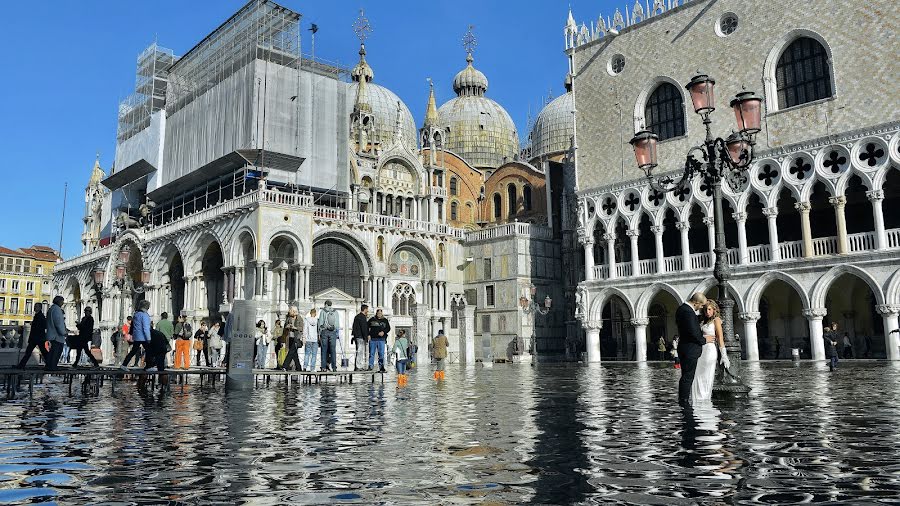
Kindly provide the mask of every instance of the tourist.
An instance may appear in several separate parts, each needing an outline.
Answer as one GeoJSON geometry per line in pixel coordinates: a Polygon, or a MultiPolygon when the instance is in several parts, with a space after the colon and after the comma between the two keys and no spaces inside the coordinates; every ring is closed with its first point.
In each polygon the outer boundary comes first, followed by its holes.
{"type": "Polygon", "coordinates": [[[700,309],[705,306],[707,300],[703,293],[697,292],[692,295],[690,299],[681,305],[676,311],[676,323],[681,339],[679,343],[679,355],[681,362],[681,377],[679,381],[679,403],[685,406],[690,404],[690,395],[698,360],[702,353],[702,349],[705,344],[713,341],[713,337],[705,338],[700,327],[698,316],[700,309]]]}
{"type": "Polygon", "coordinates": [[[130,329],[132,341],[132,348],[126,356],[121,367],[124,371],[128,369],[127,365],[133,356],[135,359],[135,365],[139,364],[141,350],[146,354],[146,347],[151,338],[150,333],[150,316],[147,311],[150,307],[150,300],[141,300],[138,306],[138,311],[135,313],[131,323],[130,329]]]}
{"type": "Polygon", "coordinates": [[[716,360],[727,369],[731,367],[725,347],[722,324],[719,308],[715,301],[709,300],[703,308],[700,316],[701,330],[706,342],[702,347],[701,355],[697,361],[694,377],[691,387],[691,405],[708,404],[712,399],[712,391],[716,370],[716,360]],[[718,343],[718,354],[715,348],[718,343]]]}
{"type": "Polygon", "coordinates": [[[666,341],[664,337],[660,336],[658,340],[657,347],[658,354],[660,360],[667,360],[666,353],[666,341]]]}
{"type": "Polygon", "coordinates": [[[673,359],[675,369],[680,369],[681,367],[680,360],[678,352],[679,338],[678,334],[674,334],[673,338],[671,350],[671,354],[673,359]]]}
{"type": "Polygon", "coordinates": [[[397,332],[397,333],[395,342],[391,354],[396,356],[396,368],[398,376],[398,386],[405,386],[407,381],[406,372],[407,357],[406,352],[409,343],[405,335],[405,331],[401,330],[397,332]]]}
{"type": "Polygon", "coordinates": [[[386,342],[388,334],[391,328],[389,322],[383,315],[382,309],[378,309],[375,316],[368,321],[369,345],[368,371],[374,370],[373,369],[376,352],[378,354],[379,372],[386,372],[384,365],[386,342]]]}
{"type": "Polygon", "coordinates": [[[18,365],[19,370],[25,368],[29,360],[32,356],[34,348],[37,348],[43,360],[46,364],[48,353],[45,344],[47,340],[47,325],[46,318],[43,312],[41,303],[35,303],[34,308],[35,312],[31,324],[27,347],[23,356],[18,365]]]}
{"type": "Polygon", "coordinates": [[[322,359],[321,366],[322,370],[326,370],[336,371],[337,367],[336,363],[338,331],[340,316],[332,307],[332,302],[329,300],[325,300],[324,307],[318,317],[319,342],[322,347],[322,359]]]}
{"type": "Polygon", "coordinates": [[[144,370],[148,372],[161,372],[165,370],[166,366],[165,356],[170,348],[168,339],[164,333],[159,329],[158,324],[150,330],[150,338],[145,345],[145,361],[144,370]]]}
{"type": "Polygon", "coordinates": [[[290,366],[297,370],[302,370],[302,366],[299,359],[298,353],[298,349],[301,345],[300,338],[301,327],[302,323],[298,315],[298,309],[295,307],[291,307],[286,317],[284,327],[284,332],[286,336],[286,347],[287,351],[281,367],[284,370],[290,370],[290,366]]]}
{"type": "Polygon", "coordinates": [[[174,346],[173,340],[174,334],[174,327],[172,321],[168,319],[168,312],[164,312],[159,316],[161,317],[160,321],[156,323],[156,329],[163,333],[166,337],[168,342],[168,348],[173,350],[174,346]]]}
{"type": "Polygon", "coordinates": [[[436,361],[436,369],[433,377],[437,380],[445,380],[445,364],[448,353],[449,342],[447,338],[444,334],[444,330],[442,328],[433,340],[432,347],[434,357],[436,361]]]}
{"type": "Polygon", "coordinates": [[[222,350],[225,344],[222,338],[223,329],[221,323],[217,321],[211,326],[209,333],[208,348],[207,352],[211,357],[206,361],[213,367],[221,367],[222,350]]]}
{"type": "Polygon", "coordinates": [[[314,307],[309,311],[309,315],[304,320],[304,329],[303,333],[304,339],[305,353],[303,365],[304,370],[310,372],[315,371],[316,362],[318,351],[318,342],[319,338],[317,312],[314,307]]]}
{"type": "Polygon", "coordinates": [[[192,328],[190,323],[186,322],[186,315],[180,314],[174,329],[175,335],[177,338],[175,344],[174,368],[179,369],[188,369],[190,365],[190,356],[192,333],[192,328]]]}
{"type": "Polygon", "coordinates": [[[830,358],[829,367],[832,372],[837,368],[839,359],[838,358],[837,346],[839,337],[838,336],[838,325],[836,322],[832,322],[830,330],[826,331],[824,336],[827,353],[825,354],[830,358]]]}
{"type": "Polygon", "coordinates": [[[68,332],[65,325],[65,315],[62,306],[64,302],[64,297],[58,295],[54,297],[52,304],[48,312],[46,337],[50,344],[50,348],[45,365],[45,370],[52,371],[58,370],[58,365],[63,349],[68,332]]]}
{"type": "Polygon", "coordinates": [[[266,363],[271,336],[266,325],[265,320],[260,319],[257,323],[256,328],[256,338],[255,342],[256,346],[256,367],[262,369],[266,367],[266,363]]]}
{"type": "Polygon", "coordinates": [[[351,335],[356,349],[354,361],[354,370],[357,371],[365,368],[366,360],[366,354],[368,347],[368,305],[364,304],[360,307],[360,311],[354,318],[351,335]]]}
{"type": "Polygon", "coordinates": [[[843,336],[843,342],[842,340],[843,348],[843,358],[848,359],[853,358],[852,342],[848,332],[845,332],[843,336]]]}
{"type": "Polygon", "coordinates": [[[276,358],[276,369],[281,369],[284,358],[280,352],[284,347],[285,341],[284,328],[280,319],[276,319],[273,329],[273,338],[275,342],[274,350],[276,358]]]}
{"type": "Polygon", "coordinates": [[[79,367],[79,362],[83,351],[94,367],[97,369],[100,365],[90,351],[90,344],[93,338],[94,324],[94,320],[92,316],[92,308],[87,306],[84,310],[84,316],[76,325],[78,332],[77,336],[73,340],[76,346],[76,357],[73,367],[79,367]]]}
{"type": "Polygon", "coordinates": [[[204,320],[203,320],[198,330],[194,335],[193,349],[196,353],[195,365],[199,367],[202,365],[201,358],[201,353],[204,355],[206,366],[211,367],[208,344],[209,338],[209,332],[208,323],[204,320]]]}
{"type": "MultiPolygon", "coordinates": [[[[418,346],[411,340],[407,338],[407,347],[406,351],[407,359],[407,369],[412,369],[417,366],[416,359],[417,358],[418,346]]],[[[406,334],[406,330],[402,330],[398,332],[402,332],[405,337],[406,334]]]]}

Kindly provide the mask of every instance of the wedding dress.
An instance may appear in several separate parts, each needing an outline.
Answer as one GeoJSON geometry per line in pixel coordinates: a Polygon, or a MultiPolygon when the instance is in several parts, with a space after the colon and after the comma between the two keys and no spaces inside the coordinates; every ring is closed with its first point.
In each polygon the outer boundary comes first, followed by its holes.
{"type": "MultiPolygon", "coordinates": [[[[717,349],[715,343],[705,343],[702,348],[702,353],[698,361],[691,389],[691,400],[692,404],[704,403],[711,402],[711,397],[715,374],[718,355],[717,349]]],[[[715,325],[713,320],[701,326],[701,331],[704,336],[715,336],[715,325]]]]}

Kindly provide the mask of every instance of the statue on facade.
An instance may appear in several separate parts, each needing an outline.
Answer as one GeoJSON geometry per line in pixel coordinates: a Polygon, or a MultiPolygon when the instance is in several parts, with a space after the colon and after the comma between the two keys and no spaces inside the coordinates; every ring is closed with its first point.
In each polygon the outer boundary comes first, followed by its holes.
{"type": "Polygon", "coordinates": [[[575,317],[584,317],[586,313],[585,314],[586,291],[582,286],[575,292],[575,317]]]}
{"type": "Polygon", "coordinates": [[[585,226],[585,205],[583,200],[579,199],[577,203],[577,207],[576,211],[578,227],[579,229],[583,229],[585,226]]]}
{"type": "Polygon", "coordinates": [[[138,228],[142,225],[139,221],[131,217],[127,211],[120,211],[116,219],[116,228],[121,232],[134,228],[138,228]]]}

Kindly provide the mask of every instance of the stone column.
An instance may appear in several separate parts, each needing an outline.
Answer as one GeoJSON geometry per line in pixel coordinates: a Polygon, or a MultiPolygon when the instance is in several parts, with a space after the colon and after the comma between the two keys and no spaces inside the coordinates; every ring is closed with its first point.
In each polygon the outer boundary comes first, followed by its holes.
{"type": "Polygon", "coordinates": [[[776,221],[778,213],[777,205],[772,207],[763,208],[763,214],[767,217],[770,245],[770,253],[771,261],[781,261],[779,242],[778,240],[777,223],[776,221]]]}
{"type": "Polygon", "coordinates": [[[632,276],[640,276],[640,271],[638,249],[638,240],[640,233],[639,228],[634,230],[628,230],[626,233],[630,240],[631,261],[632,269],[632,276]]]}
{"type": "Polygon", "coordinates": [[[647,326],[649,322],[649,318],[635,318],[630,321],[634,328],[635,350],[635,359],[639,362],[647,362],[647,338],[646,334],[647,326]]]}
{"type": "Polygon", "coordinates": [[[877,306],[876,309],[883,318],[883,325],[885,336],[886,355],[888,359],[893,361],[900,360],[900,333],[897,332],[898,328],[898,314],[900,314],[900,304],[883,304],[877,306]]]}
{"type": "Polygon", "coordinates": [[[602,238],[606,241],[607,258],[608,262],[608,275],[607,279],[614,279],[617,277],[616,268],[615,252],[614,248],[615,244],[615,233],[605,233],[602,238]]]}
{"type": "Polygon", "coordinates": [[[681,247],[681,253],[683,266],[682,267],[682,271],[689,271],[692,269],[690,259],[690,253],[688,233],[690,228],[690,222],[676,222],[676,228],[680,231],[681,247]]]}
{"type": "Polygon", "coordinates": [[[244,294],[245,289],[244,285],[245,281],[244,274],[244,268],[245,267],[241,266],[236,267],[235,292],[235,299],[244,299],[245,295],[244,294]]]}
{"type": "Polygon", "coordinates": [[[887,244],[882,207],[882,203],[884,198],[884,194],[883,190],[866,191],[866,195],[872,205],[875,229],[875,246],[876,250],[882,250],[886,248],[887,244]]]}
{"type": "Polygon", "coordinates": [[[799,202],[794,204],[795,208],[800,212],[801,220],[801,229],[803,248],[803,258],[810,258],[814,256],[811,233],[810,215],[811,205],[809,202],[799,202]]]}
{"type": "Polygon", "coordinates": [[[184,297],[184,310],[188,311],[194,309],[193,282],[193,276],[185,275],[183,278],[185,284],[184,297]]]}
{"type": "Polygon", "coordinates": [[[715,222],[714,217],[710,216],[703,218],[703,223],[706,224],[707,228],[709,251],[710,262],[710,266],[715,266],[715,222]]]}
{"type": "Polygon", "coordinates": [[[738,315],[744,324],[743,334],[744,336],[744,343],[742,343],[747,352],[746,356],[748,361],[759,361],[759,352],[757,332],[757,322],[761,316],[759,312],[743,312],[738,315]]]}
{"type": "Polygon", "coordinates": [[[584,251],[585,279],[587,281],[595,280],[594,273],[594,242],[591,237],[583,236],[579,238],[579,242],[583,245],[584,251]]]}
{"type": "Polygon", "coordinates": [[[475,340],[474,335],[475,307],[468,305],[463,308],[461,322],[461,328],[459,334],[460,341],[459,346],[460,353],[459,356],[461,362],[467,365],[475,365],[475,340]]]}
{"type": "Polygon", "coordinates": [[[732,215],[735,220],[737,227],[739,251],[739,263],[743,265],[749,263],[749,257],[746,233],[746,224],[747,212],[736,212],[732,215]]]}
{"type": "Polygon", "coordinates": [[[602,326],[602,322],[595,322],[587,321],[582,323],[582,325],[586,332],[586,340],[587,362],[590,363],[601,363],[600,330],[602,326]]]}
{"type": "Polygon", "coordinates": [[[812,308],[802,310],[803,316],[807,318],[809,325],[810,340],[811,346],[812,360],[825,361],[825,353],[822,321],[823,317],[827,315],[827,310],[824,308],[812,308]]]}
{"type": "Polygon", "coordinates": [[[656,273],[661,274],[665,272],[664,257],[663,238],[664,226],[652,226],[650,230],[654,233],[655,243],[655,253],[657,266],[656,267],[656,273]]]}
{"type": "Polygon", "coordinates": [[[846,197],[843,196],[829,198],[829,202],[834,206],[838,234],[837,243],[838,254],[845,254],[849,253],[849,249],[845,216],[846,197]]]}
{"type": "Polygon", "coordinates": [[[311,297],[310,286],[310,278],[311,266],[304,266],[303,270],[304,284],[303,299],[308,301],[311,297]]]}

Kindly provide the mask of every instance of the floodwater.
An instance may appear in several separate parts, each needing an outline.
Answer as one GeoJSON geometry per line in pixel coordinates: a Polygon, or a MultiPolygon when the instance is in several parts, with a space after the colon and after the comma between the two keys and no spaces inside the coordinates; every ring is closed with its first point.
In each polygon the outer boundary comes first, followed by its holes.
{"type": "Polygon", "coordinates": [[[134,384],[119,384],[114,395],[107,384],[98,397],[67,396],[65,384],[45,384],[33,397],[0,404],[0,503],[55,502],[62,504],[108,503],[259,504],[309,503],[408,504],[493,503],[696,504],[833,502],[900,502],[900,374],[899,364],[844,361],[833,375],[822,364],[771,363],[744,367],[752,392],[747,400],[685,415],[675,402],[677,371],[663,365],[609,364],[602,367],[497,365],[492,368],[448,368],[446,383],[436,384],[427,370],[412,372],[408,387],[399,390],[392,374],[385,384],[325,385],[274,385],[244,393],[192,386],[163,394],[139,392],[134,384]]]}

